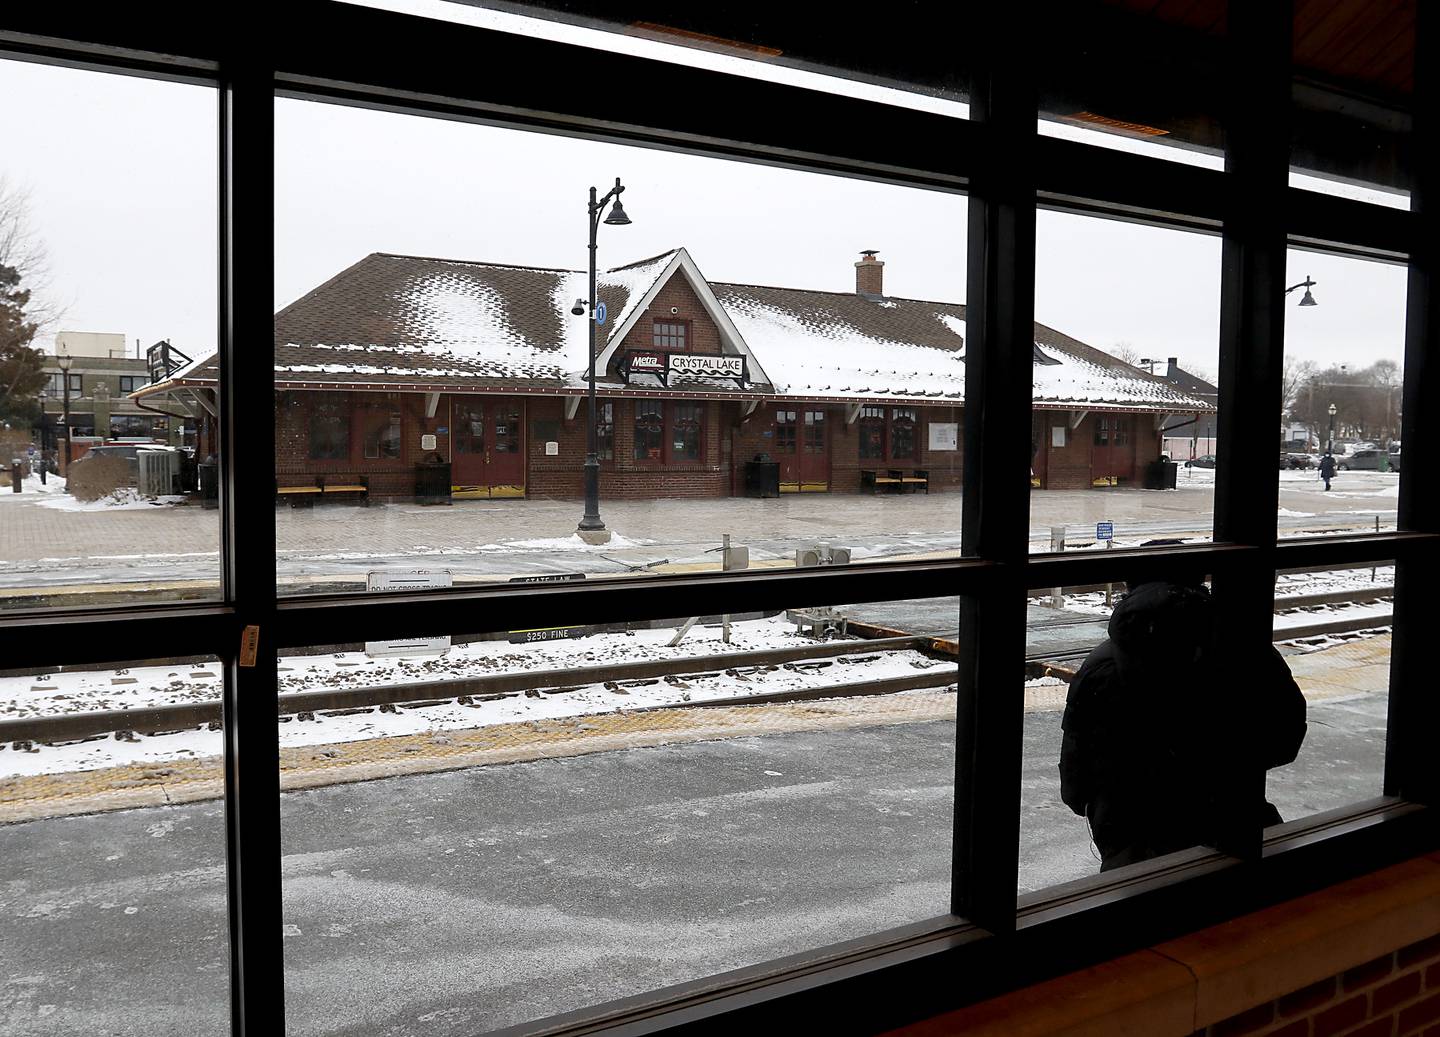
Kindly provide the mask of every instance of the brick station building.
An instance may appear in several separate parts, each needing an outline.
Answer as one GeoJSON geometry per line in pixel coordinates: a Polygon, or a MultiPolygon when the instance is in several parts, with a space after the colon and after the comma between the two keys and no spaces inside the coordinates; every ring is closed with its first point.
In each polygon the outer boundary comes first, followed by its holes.
{"type": "MultiPolygon", "coordinates": [[[[709,282],[684,248],[600,273],[597,295],[608,311],[595,339],[602,498],[739,496],[744,492],[745,462],[763,455],[779,463],[781,492],[855,493],[896,472],[931,491],[960,488],[965,306],[884,295],[882,262],[868,252],[857,263],[853,293],[709,282]]],[[[432,457],[451,462],[455,498],[580,497],[586,444],[586,317],[571,315],[574,301],[587,295],[586,273],[377,253],[368,255],[275,315],[277,480],[281,486],[364,477],[373,496],[413,495],[418,461],[432,457]]],[[[1033,485],[1052,488],[1139,484],[1146,464],[1157,457],[1165,420],[1213,411],[1213,406],[1076,339],[1037,323],[1034,334],[1033,485]]],[[[193,408],[204,432],[217,378],[211,358],[165,372],[136,396],[163,396],[193,408]]]]}

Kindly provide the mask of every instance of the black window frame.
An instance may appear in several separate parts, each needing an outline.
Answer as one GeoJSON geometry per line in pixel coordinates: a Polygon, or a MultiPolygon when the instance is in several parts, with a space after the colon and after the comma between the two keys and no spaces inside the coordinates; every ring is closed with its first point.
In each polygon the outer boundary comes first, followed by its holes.
{"type": "MultiPolygon", "coordinates": [[[[220,457],[222,600],[6,615],[11,667],[131,660],[135,644],[183,642],[225,660],[226,813],[233,1033],[249,1036],[284,1032],[276,650],[300,645],[542,625],[558,614],[621,621],[677,616],[699,595],[716,614],[782,598],[818,604],[962,594],[952,915],[576,1014],[549,1032],[609,1027],[696,1034],[749,1026],[799,1010],[813,1026],[883,1029],[1133,949],[1440,846],[1431,804],[1440,778],[1428,736],[1440,723],[1426,648],[1427,574],[1440,558],[1440,487],[1402,475],[1396,533],[1276,542],[1275,466],[1247,464],[1245,443],[1273,441],[1273,401],[1279,400],[1284,261],[1287,242],[1410,264],[1402,438],[1416,443],[1424,403],[1440,400],[1440,326],[1433,297],[1440,163],[1417,147],[1409,213],[1287,187],[1291,41],[1288,5],[1231,5],[1228,26],[1236,101],[1227,108],[1227,169],[1210,171],[1037,135],[1037,87],[1023,11],[973,10],[964,34],[974,53],[970,121],[760,80],[725,78],[726,106],[655,106],[655,95],[709,96],[717,72],[361,7],[300,0],[282,30],[236,8],[223,13],[234,32],[214,33],[158,12],[96,12],[83,19],[43,5],[6,13],[0,55],[217,86],[221,415],[220,457]],[[615,139],[969,195],[967,300],[965,480],[963,559],[774,571],[381,596],[277,599],[273,503],[275,428],[244,413],[273,395],[273,115],[275,94],[615,139]],[[1021,717],[1010,691],[1023,645],[1026,589],[1125,580],[1203,561],[1241,641],[1268,637],[1274,570],[1397,560],[1385,796],[1262,833],[1225,853],[1202,850],[1151,867],[1016,898],[1021,717]],[[1219,438],[1213,545],[1099,555],[1027,556],[1028,485],[1019,478],[1029,425],[1036,205],[1200,230],[1223,236],[1219,438]],[[605,82],[603,96],[573,91],[573,82],[605,82]]],[[[1440,118],[1440,92],[1423,74],[1414,99],[1415,140],[1440,118]]],[[[1440,24],[1421,7],[1416,67],[1440,57],[1440,24]]]]}

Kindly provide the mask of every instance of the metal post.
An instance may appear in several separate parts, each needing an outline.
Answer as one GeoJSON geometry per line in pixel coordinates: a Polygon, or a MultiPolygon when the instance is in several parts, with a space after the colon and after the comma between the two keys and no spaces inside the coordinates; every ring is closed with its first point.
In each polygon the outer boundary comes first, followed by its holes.
{"type": "Polygon", "coordinates": [[[68,366],[62,369],[62,418],[65,443],[63,473],[68,478],[68,468],[72,460],[71,441],[71,433],[69,409],[69,384],[68,377],[69,373],[68,366]]]}
{"type": "Polygon", "coordinates": [[[587,532],[598,542],[608,542],[609,535],[598,511],[599,479],[595,357],[596,322],[597,240],[599,206],[595,187],[590,190],[589,213],[589,274],[587,308],[588,332],[587,453],[584,465],[584,478],[585,510],[578,527],[583,539],[587,532]]]}

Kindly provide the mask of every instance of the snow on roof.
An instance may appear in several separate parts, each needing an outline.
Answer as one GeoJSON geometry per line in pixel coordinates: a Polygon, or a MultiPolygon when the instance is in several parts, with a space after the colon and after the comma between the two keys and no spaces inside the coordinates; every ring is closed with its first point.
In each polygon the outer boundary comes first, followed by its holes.
{"type": "Polygon", "coordinates": [[[846,398],[894,397],[963,400],[964,389],[963,339],[948,326],[935,320],[932,312],[921,314],[909,300],[885,300],[885,306],[856,295],[717,283],[715,293],[751,350],[763,360],[778,394],[846,398]]]}
{"type": "MultiPolygon", "coordinates": [[[[375,253],[345,270],[276,314],[276,373],[281,382],[392,384],[584,388],[588,357],[587,318],[570,313],[574,300],[589,295],[586,272],[375,253]]],[[[740,284],[710,283],[725,335],[739,337],[733,348],[750,355],[752,380],[769,384],[778,395],[816,398],[963,401],[965,308],[963,304],[740,284]]],[[[1209,411],[1213,404],[1038,322],[1035,326],[1034,400],[1046,406],[1104,406],[1163,411],[1209,411]]],[[[704,280],[682,249],[677,249],[598,273],[597,294],[610,309],[596,352],[611,347],[666,272],[704,280]]],[[[172,377],[213,377],[214,356],[193,363],[172,377]]],[[[686,387],[736,391],[734,383],[718,379],[686,387]]]]}

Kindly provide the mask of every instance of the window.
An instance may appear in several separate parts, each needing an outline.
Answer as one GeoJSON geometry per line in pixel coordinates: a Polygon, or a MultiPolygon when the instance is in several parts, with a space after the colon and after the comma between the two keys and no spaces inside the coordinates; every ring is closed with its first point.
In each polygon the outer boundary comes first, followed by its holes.
{"type": "MultiPolygon", "coordinates": [[[[104,818],[0,825],[0,859],[22,861],[26,897],[48,860],[84,861],[84,851],[113,837],[146,851],[96,863],[96,872],[125,893],[190,882],[207,913],[192,916],[209,942],[162,948],[167,976],[194,972],[197,1033],[245,1017],[248,1030],[305,1033],[324,1029],[412,1030],[418,1009],[440,1028],[526,1025],[556,1009],[579,1013],[565,1030],[724,1028],[741,1015],[762,1032],[798,1004],[810,1008],[812,1027],[880,1032],[908,1020],[916,993],[934,1008],[977,989],[968,983],[936,993],[934,977],[989,971],[986,989],[1092,964],[1111,948],[1148,946],[1178,934],[1195,918],[1232,917],[1314,883],[1440,848],[1428,807],[1435,771],[1422,595],[1439,538],[1433,493],[1400,494],[1393,503],[1396,532],[1369,539],[1377,571],[1394,561],[1396,648],[1376,655],[1351,646],[1345,662],[1391,675],[1354,714],[1394,718],[1383,741],[1372,731],[1362,740],[1371,754],[1355,787],[1363,797],[1382,787],[1394,796],[1360,803],[1347,792],[1315,796],[1315,781],[1330,782],[1347,740],[1329,736],[1311,742],[1320,776],[1281,774],[1278,784],[1297,809],[1243,865],[1208,852],[1196,859],[1099,877],[1088,854],[1084,818],[1068,817],[1061,848],[1054,831],[1028,827],[1058,812],[1050,795],[1061,740],[1058,673],[1078,660],[1053,657],[1105,617],[1094,599],[1063,616],[1059,609],[1022,606],[1055,588],[1170,574],[1188,560],[1212,570],[1217,594],[1230,594],[1236,649],[1270,644],[1275,576],[1350,568],[1367,561],[1351,536],[1277,544],[1270,507],[1274,461],[1202,468],[1176,493],[1094,493],[1089,444],[1049,440],[1049,475],[1076,481],[1051,498],[1049,515],[1026,510],[1032,495],[1021,470],[1025,438],[1043,475],[1046,437],[1034,435],[1031,411],[1044,414],[1042,428],[1072,428],[1099,417],[1082,404],[1111,405],[1084,368],[1049,379],[1029,356],[1028,299],[1055,253],[1030,235],[1031,202],[1064,198],[1066,206],[1210,235],[1209,275],[1217,282],[1219,244],[1247,249],[1247,262],[1226,264],[1221,335],[1186,307],[1168,307],[1172,332],[1223,340],[1226,459],[1277,439],[1274,402],[1280,399],[1275,274],[1283,235],[1237,221],[1229,202],[1273,206],[1288,234],[1402,262],[1426,226],[1409,212],[1385,209],[1383,220],[1286,191],[1262,135],[1283,123],[1265,89],[1248,90],[1226,173],[1135,160],[1108,150],[1100,157],[1035,136],[1034,101],[1044,75],[1087,76],[1085,61],[1058,70],[1019,58],[1035,41],[960,12],[977,60],[1003,61],[1004,75],[975,71],[987,126],[745,79],[736,105],[746,116],[719,129],[707,115],[714,106],[657,104],[705,80],[683,66],[620,60],[601,47],[566,52],[566,44],[343,4],[327,9],[329,38],[355,39],[320,59],[302,39],[278,82],[263,57],[217,51],[208,36],[141,11],[103,49],[41,4],[27,17],[26,57],[86,65],[122,62],[136,80],[144,69],[216,84],[223,66],[236,113],[221,164],[212,152],[220,127],[209,126],[210,196],[235,200],[235,220],[193,221],[226,232],[211,251],[234,285],[211,325],[244,333],[222,337],[220,368],[243,379],[239,387],[207,388],[227,426],[251,431],[253,442],[224,459],[218,512],[227,536],[211,544],[196,535],[201,509],[52,508],[48,523],[0,523],[4,607],[33,608],[33,587],[15,587],[15,574],[50,566],[61,521],[110,522],[125,535],[95,540],[110,573],[132,567],[121,553],[155,542],[157,549],[134,569],[139,580],[169,551],[182,558],[186,576],[210,557],[225,576],[221,606],[121,607],[78,578],[84,611],[25,617],[24,636],[8,639],[10,673],[28,697],[39,674],[104,664],[97,705],[130,695],[137,675],[117,672],[137,645],[163,646],[165,692],[188,706],[216,699],[176,658],[218,660],[219,696],[242,732],[224,741],[225,765],[184,791],[227,798],[194,809],[171,795],[186,775],[176,761],[140,762],[121,778],[123,798],[153,797],[108,824],[104,818]],[[967,255],[972,297],[963,364],[952,342],[926,372],[936,403],[912,403],[915,378],[891,375],[902,348],[876,354],[849,326],[826,322],[829,348],[812,350],[814,371],[780,363],[767,370],[800,398],[826,400],[835,422],[836,493],[831,497],[737,501],[730,535],[748,541],[756,571],[735,574],[721,562],[719,538],[697,520],[711,502],[637,500],[602,484],[601,510],[616,536],[608,548],[577,533],[579,475],[566,483],[555,473],[574,457],[573,440],[543,474],[557,482],[517,486],[538,450],[505,450],[496,441],[516,419],[564,421],[564,393],[572,390],[573,324],[512,309],[496,298],[502,279],[539,284],[539,295],[569,312],[574,226],[562,253],[532,259],[530,219],[499,254],[459,258],[425,272],[476,286],[464,307],[435,305],[434,324],[456,328],[471,385],[438,394],[428,381],[415,400],[447,461],[470,463],[462,490],[528,490],[528,499],[446,508],[277,508],[271,492],[275,468],[312,457],[339,469],[360,435],[348,395],[333,388],[366,379],[434,378],[403,318],[435,301],[415,282],[398,313],[368,313],[364,336],[297,348],[308,352],[283,365],[246,363],[265,336],[254,300],[298,297],[284,284],[290,247],[318,225],[346,229],[322,244],[347,254],[387,246],[348,238],[356,226],[354,198],[374,195],[335,188],[335,169],[371,165],[296,146],[298,124],[245,117],[270,104],[292,112],[296,105],[326,110],[316,119],[425,120],[464,110],[502,124],[494,133],[518,141],[534,111],[557,146],[536,205],[489,184],[465,186],[489,237],[507,212],[571,212],[588,186],[573,170],[621,165],[566,161],[578,138],[618,155],[627,144],[608,138],[606,126],[643,127],[643,141],[676,165],[699,158],[734,163],[725,198],[767,197],[760,227],[730,225],[743,205],[710,205],[722,226],[702,228],[684,175],[625,197],[638,225],[681,227],[712,242],[764,241],[767,252],[796,241],[788,230],[770,231],[788,207],[765,196],[732,189],[781,155],[784,176],[810,176],[816,193],[883,176],[888,198],[975,190],[986,219],[935,219],[927,208],[914,238],[967,255]],[[917,495],[914,464],[901,479],[874,480],[875,499],[844,486],[852,456],[866,467],[951,450],[953,488],[962,488],[953,425],[985,433],[965,436],[966,559],[934,549],[958,530],[958,493],[917,495]],[[530,368],[540,390],[516,412],[488,397],[480,360],[519,350],[534,333],[555,347],[530,368]],[[1029,529],[1045,529],[1053,515],[1061,547],[1094,548],[1063,525],[1131,507],[1132,540],[1075,556],[1026,557],[1029,529]],[[1214,522],[1184,530],[1190,544],[1138,554],[1127,547],[1176,523],[1166,511],[1193,497],[1214,522]],[[386,601],[357,592],[357,574],[379,569],[373,552],[385,550],[389,570],[436,581],[386,601]],[[578,76],[619,87],[608,92],[604,124],[549,72],[573,57],[578,76]],[[275,427],[251,419],[269,416],[274,378],[288,372],[335,377],[280,400],[275,427]],[[702,840],[723,844],[725,867],[708,871],[704,897],[688,896],[702,840]],[[176,869],[162,859],[207,832],[227,851],[176,869]],[[796,854],[813,899],[797,904],[780,895],[788,852],[796,854]],[[365,56],[383,42],[377,24],[405,42],[379,77],[365,56]],[[447,641],[419,661],[392,640],[420,635],[447,641]],[[531,551],[535,575],[547,582],[511,587],[517,552],[531,551]],[[41,530],[28,569],[10,564],[25,527],[41,530]],[[780,694],[825,696],[824,702],[777,703],[759,684],[778,674],[780,694]],[[337,213],[305,223],[309,202],[343,194],[337,213]],[[435,68],[505,68],[506,77],[428,75],[435,68]],[[482,737],[469,737],[479,710],[508,710],[482,737]],[[498,946],[502,968],[453,967],[498,946]],[[257,283],[257,254],[273,254],[276,284],[257,283]],[[314,788],[322,780],[374,777],[377,759],[394,769],[377,779],[314,788]],[[177,44],[164,56],[132,50],[147,39],[177,44]],[[309,194],[295,189],[295,168],[318,170],[309,194]],[[717,686],[746,703],[729,710],[713,706],[717,686]],[[388,354],[358,358],[344,348],[367,341],[388,354]],[[596,1004],[611,996],[659,991],[636,1003],[596,1004]],[[585,751],[561,761],[542,758],[582,741],[585,751]],[[784,912],[793,926],[782,934],[762,912],[784,912]],[[908,448],[896,412],[915,410],[908,448]],[[456,441],[468,410],[473,453],[456,441]],[[1324,823],[1307,823],[1303,810],[1332,808],[1324,823]],[[855,694],[837,701],[830,682],[849,682],[855,694]],[[434,997],[434,976],[461,977],[434,997]],[[1050,621],[1030,639],[1025,617],[1050,621]],[[1271,190],[1250,190],[1273,165],[1271,190]],[[1041,397],[1069,383],[1069,401],[1041,397]],[[326,1017],[338,1004],[361,1018],[326,1017]],[[345,998],[359,985],[380,997],[345,998]],[[882,984],[896,1009],[872,992],[882,984]]],[[[707,418],[688,404],[634,401],[616,419],[617,450],[661,464],[711,434],[724,461],[766,449],[764,412],[718,402],[707,418]]],[[[32,989],[31,978],[60,975],[94,991],[77,991],[79,1005],[106,1001],[109,962],[74,964],[76,917],[57,919],[52,902],[34,900],[0,918],[1,984],[32,989]],[[31,966],[34,941],[67,967],[31,966]]],[[[1134,252],[1081,248],[1086,264],[1064,257],[1100,333],[1045,316],[1093,348],[1113,347],[1127,332],[1104,330],[1160,301],[1137,287],[1126,271],[1104,270],[1113,294],[1087,291],[1079,267],[1134,252]]],[[[1136,382],[1133,428],[1106,426],[1108,454],[1125,454],[1135,463],[1123,471],[1138,479],[1169,408],[1148,372],[1136,382]]],[[[354,154],[400,157],[383,168],[392,196],[426,197],[453,165],[368,137],[354,154]]],[[[725,283],[727,309],[756,343],[769,333],[794,340],[800,310],[775,308],[745,284],[725,283]]],[[[634,485],[723,497],[740,482],[739,464],[689,465],[687,472],[641,471],[634,485]]],[[[866,321],[883,319],[887,301],[903,316],[954,268],[913,293],[893,260],[880,301],[826,287],[866,321]]],[[[95,947],[123,946],[148,902],[89,912],[82,928],[95,947]]],[[[1432,365],[1410,364],[1404,395],[1414,436],[1421,414],[1434,403],[1432,365]]],[[[884,19],[943,43],[949,27],[915,7],[884,19]]],[[[628,255],[608,225],[600,242],[607,270],[619,270],[654,239],[632,237],[628,255]]],[[[847,41],[826,27],[809,35],[810,52],[785,51],[786,59],[821,61],[847,41]]],[[[1178,291],[1194,297],[1197,280],[1166,256],[1145,257],[1178,291]]],[[[1431,288],[1415,277],[1411,329],[1430,327],[1431,288]]],[[[716,259],[712,269],[766,284],[766,271],[716,259]]],[[[412,472],[369,482],[376,497],[402,492],[412,472]]],[[[135,745],[111,738],[60,749],[75,755],[135,745]]],[[[69,990],[41,986],[34,1006],[66,1005],[69,990]]],[[[1252,8],[1229,5],[1227,32],[1245,32],[1252,8]]],[[[1288,54],[1256,62],[1284,88],[1288,54]]],[[[520,163],[498,147],[486,179],[520,163]]],[[[443,132],[478,134],[493,127],[444,120],[443,132]]],[[[926,336],[953,335],[953,323],[921,319],[926,336]]],[[[825,220],[866,211],[816,203],[825,220]]],[[[1264,85],[1254,69],[1232,67],[1242,86],[1264,85]]],[[[6,766],[27,766],[34,753],[5,751],[6,766]]],[[[1390,484],[1377,484],[1363,503],[1386,503],[1390,484]]],[[[172,168],[147,151],[147,176],[172,168]]],[[[176,288],[157,294],[178,305],[193,293],[176,288]]],[[[494,138],[456,138],[480,154],[494,138]]],[[[1188,404],[1209,429],[1216,409],[1188,404]]],[[[59,1032],[84,1030],[59,1009],[59,1032]]],[[[1059,316],[1080,309],[1071,295],[1058,301],[1059,316]]],[[[1164,111],[1168,86],[1145,99],[1164,111]]],[[[1424,354],[1421,335],[1408,333],[1411,353],[1424,354]]],[[[92,155],[104,144],[78,133],[92,155]]],[[[59,100],[63,84],[35,94],[59,100]]]]}
{"type": "Polygon", "coordinates": [[[637,401],[633,404],[635,411],[633,455],[634,460],[657,461],[662,460],[664,439],[664,420],[662,403],[656,401],[637,401]]]}
{"type": "Polygon", "coordinates": [[[687,323],[682,321],[656,321],[653,326],[652,344],[657,349],[680,352],[687,351],[687,323]]]}
{"type": "Polygon", "coordinates": [[[1099,446],[1108,446],[1110,441],[1110,436],[1112,419],[1105,417],[1101,417],[1096,420],[1094,434],[1094,445],[1099,446]]]}
{"type": "Polygon", "coordinates": [[[613,401],[597,401],[596,408],[596,447],[598,460],[614,460],[614,409],[615,405],[613,401]]]}
{"type": "Polygon", "coordinates": [[[823,455],[827,452],[826,436],[825,411],[812,409],[804,411],[804,453],[812,455],[823,455]]]}
{"type": "Polygon", "coordinates": [[[311,460],[348,461],[350,454],[349,442],[350,432],[349,399],[345,394],[335,393],[316,394],[309,402],[310,411],[308,420],[309,442],[309,456],[311,460]]]}
{"type": "Polygon", "coordinates": [[[917,413],[914,408],[892,408],[891,413],[891,456],[893,460],[915,460],[917,456],[916,441],[917,413]]]}
{"type": "Polygon", "coordinates": [[[144,385],[147,381],[143,376],[125,375],[118,376],[118,390],[120,394],[127,395],[135,391],[144,385]]]}
{"type": "Polygon", "coordinates": [[[884,460],[886,456],[886,408],[882,406],[866,405],[861,408],[859,420],[859,455],[861,459],[874,460],[884,460]]]}
{"type": "Polygon", "coordinates": [[[83,376],[78,373],[72,373],[68,375],[68,387],[70,395],[75,396],[82,395],[83,381],[83,376]]]}
{"type": "Polygon", "coordinates": [[[110,436],[118,438],[150,437],[152,433],[153,419],[144,416],[126,415],[112,415],[110,421],[110,436]]]}
{"type": "Polygon", "coordinates": [[[704,404],[696,403],[677,403],[671,405],[671,461],[698,460],[702,457],[703,443],[703,420],[704,404]]]}
{"type": "Polygon", "coordinates": [[[402,419],[400,413],[377,413],[372,411],[363,414],[363,457],[368,460],[399,460],[401,456],[402,419]]]}
{"type": "Polygon", "coordinates": [[[785,409],[776,409],[775,417],[774,452],[778,454],[791,455],[797,453],[797,411],[785,409]]]}

